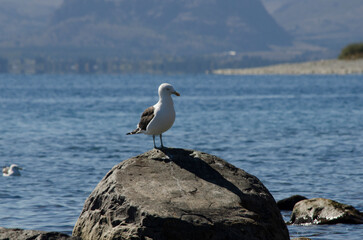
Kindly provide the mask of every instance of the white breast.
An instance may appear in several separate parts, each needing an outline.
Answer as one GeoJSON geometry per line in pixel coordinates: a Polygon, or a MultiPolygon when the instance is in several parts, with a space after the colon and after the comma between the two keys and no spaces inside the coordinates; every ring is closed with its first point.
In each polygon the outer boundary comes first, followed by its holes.
{"type": "Polygon", "coordinates": [[[170,96],[170,101],[166,101],[161,103],[159,101],[158,103],[154,105],[155,110],[154,114],[155,116],[154,117],[147,127],[145,133],[149,135],[159,135],[171,128],[175,120],[175,112],[173,104],[171,97],[170,96]]]}

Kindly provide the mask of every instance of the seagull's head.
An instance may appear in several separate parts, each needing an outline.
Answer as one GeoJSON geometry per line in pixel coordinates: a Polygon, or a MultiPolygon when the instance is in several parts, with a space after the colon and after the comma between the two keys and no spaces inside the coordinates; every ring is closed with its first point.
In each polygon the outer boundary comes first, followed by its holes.
{"type": "Polygon", "coordinates": [[[172,93],[173,94],[177,96],[180,96],[180,94],[176,91],[172,85],[167,83],[164,83],[160,85],[158,90],[159,96],[168,95],[169,97],[172,93]]]}

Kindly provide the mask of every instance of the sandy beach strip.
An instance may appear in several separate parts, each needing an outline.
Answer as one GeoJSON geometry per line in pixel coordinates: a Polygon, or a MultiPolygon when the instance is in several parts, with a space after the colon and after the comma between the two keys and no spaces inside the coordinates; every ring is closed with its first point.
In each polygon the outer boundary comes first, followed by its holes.
{"type": "Polygon", "coordinates": [[[218,69],[213,71],[214,74],[233,75],[253,75],[274,74],[289,75],[312,74],[335,74],[339,75],[350,74],[363,74],[363,58],[358,60],[324,60],[308,62],[300,63],[282,64],[263,67],[252,68],[238,69],[218,69]]]}

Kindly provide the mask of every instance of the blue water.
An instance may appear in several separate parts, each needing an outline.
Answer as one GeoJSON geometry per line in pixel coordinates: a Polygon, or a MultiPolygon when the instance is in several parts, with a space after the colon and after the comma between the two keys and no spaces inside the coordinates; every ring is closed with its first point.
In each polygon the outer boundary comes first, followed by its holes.
{"type": "MultiPolygon", "coordinates": [[[[144,135],[125,136],[126,132],[134,129],[143,110],[157,101],[157,86],[163,82],[170,82],[182,96],[174,98],[177,117],[173,128],[164,134],[165,146],[201,150],[218,156],[256,176],[264,183],[277,200],[299,193],[309,198],[318,197],[328,198],[351,205],[363,212],[363,75],[341,76],[223,76],[201,75],[160,76],[142,75],[98,76],[58,75],[23,76],[19,75],[0,75],[0,166],[15,163],[24,168],[21,177],[0,177],[0,226],[63,232],[70,233],[82,209],[84,201],[102,178],[112,167],[121,161],[149,150],[153,147],[152,137],[144,135]]],[[[291,237],[305,236],[314,239],[363,239],[363,225],[338,224],[330,226],[288,226],[291,237]]],[[[283,212],[284,217],[288,221],[290,212],[283,212]]]]}

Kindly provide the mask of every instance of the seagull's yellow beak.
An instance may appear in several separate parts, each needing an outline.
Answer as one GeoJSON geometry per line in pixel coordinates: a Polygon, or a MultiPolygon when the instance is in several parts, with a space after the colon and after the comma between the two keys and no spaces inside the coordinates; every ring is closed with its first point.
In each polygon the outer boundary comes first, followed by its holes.
{"type": "Polygon", "coordinates": [[[177,91],[175,91],[173,92],[171,93],[177,95],[175,96],[180,96],[180,95],[177,91]]]}

